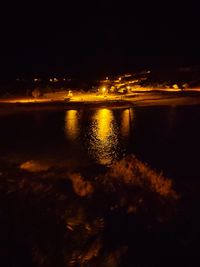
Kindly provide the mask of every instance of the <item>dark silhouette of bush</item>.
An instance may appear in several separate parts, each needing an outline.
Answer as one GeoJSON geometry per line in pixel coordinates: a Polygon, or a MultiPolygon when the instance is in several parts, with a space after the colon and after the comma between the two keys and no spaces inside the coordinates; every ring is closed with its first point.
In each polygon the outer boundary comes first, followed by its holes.
{"type": "MultiPolygon", "coordinates": [[[[138,264],[146,267],[148,260],[140,257],[159,247],[161,238],[158,241],[151,239],[151,248],[149,248],[150,237],[158,234],[162,237],[169,222],[174,218],[178,196],[173,188],[170,180],[157,173],[134,157],[126,157],[109,168],[105,174],[99,176],[95,179],[88,179],[79,173],[72,173],[64,168],[62,170],[54,168],[40,170],[36,173],[21,169],[17,170],[12,165],[12,173],[5,169],[1,176],[0,190],[1,200],[0,208],[2,217],[1,226],[1,235],[3,239],[8,238],[10,244],[14,242],[14,246],[6,245],[8,255],[3,257],[2,264],[10,257],[11,266],[23,266],[24,258],[20,256],[16,265],[12,265],[16,254],[24,250],[29,256],[29,260],[33,266],[64,266],[89,266],[94,267],[107,266],[111,267],[126,266],[124,262],[128,260],[131,265],[138,264]],[[134,257],[127,258],[131,251],[135,251],[134,257]]],[[[157,263],[156,258],[151,258],[151,263],[157,263]]]]}

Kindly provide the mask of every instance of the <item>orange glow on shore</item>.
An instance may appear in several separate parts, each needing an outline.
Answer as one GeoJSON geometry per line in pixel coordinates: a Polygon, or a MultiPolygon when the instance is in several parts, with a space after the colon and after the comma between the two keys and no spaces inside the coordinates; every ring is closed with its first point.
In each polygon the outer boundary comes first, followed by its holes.
{"type": "Polygon", "coordinates": [[[50,102],[53,100],[49,99],[34,99],[28,98],[30,99],[21,98],[23,99],[18,99],[2,100],[0,102],[3,103],[35,103],[40,102],[38,103],[45,102],[50,102]]]}

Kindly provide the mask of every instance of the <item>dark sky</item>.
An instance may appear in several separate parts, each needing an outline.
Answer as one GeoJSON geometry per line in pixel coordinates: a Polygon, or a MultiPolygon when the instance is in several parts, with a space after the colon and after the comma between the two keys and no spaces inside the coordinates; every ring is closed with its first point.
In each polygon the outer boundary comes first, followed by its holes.
{"type": "Polygon", "coordinates": [[[143,1],[132,1],[131,5],[121,1],[121,5],[114,2],[103,1],[99,3],[95,0],[92,5],[86,2],[67,1],[62,5],[57,1],[43,5],[28,0],[26,5],[18,3],[14,4],[9,3],[1,8],[1,15],[0,28],[1,32],[0,63],[1,77],[5,76],[60,73],[87,76],[94,75],[98,76],[140,68],[161,68],[171,66],[200,65],[200,23],[198,6],[191,3],[177,5],[163,2],[158,4],[151,2],[147,4],[143,1]]]}

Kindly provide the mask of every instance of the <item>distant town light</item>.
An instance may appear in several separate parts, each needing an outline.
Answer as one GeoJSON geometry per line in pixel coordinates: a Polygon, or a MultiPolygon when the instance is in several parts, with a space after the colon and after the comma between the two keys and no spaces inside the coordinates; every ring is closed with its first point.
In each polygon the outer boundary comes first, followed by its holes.
{"type": "Polygon", "coordinates": [[[69,90],[68,93],[68,97],[72,97],[73,95],[72,90],[69,90]]]}
{"type": "Polygon", "coordinates": [[[176,84],[174,84],[173,87],[175,89],[179,89],[178,85],[176,84]]]}

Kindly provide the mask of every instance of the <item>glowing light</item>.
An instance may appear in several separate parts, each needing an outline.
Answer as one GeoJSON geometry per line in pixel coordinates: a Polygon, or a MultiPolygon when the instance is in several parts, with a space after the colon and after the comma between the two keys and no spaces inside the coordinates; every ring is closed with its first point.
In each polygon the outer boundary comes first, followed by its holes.
{"type": "Polygon", "coordinates": [[[112,114],[110,110],[105,109],[100,109],[96,115],[97,123],[97,132],[99,140],[103,141],[101,142],[106,142],[108,141],[107,138],[109,135],[110,129],[110,125],[112,121],[112,114]]]}
{"type": "Polygon", "coordinates": [[[23,163],[20,165],[20,169],[21,169],[32,172],[37,172],[46,171],[51,167],[48,163],[32,160],[28,161],[27,161],[23,163]]]}
{"type": "Polygon", "coordinates": [[[106,87],[103,87],[102,90],[103,93],[107,92],[106,91],[106,87]]]}
{"type": "Polygon", "coordinates": [[[65,116],[65,133],[67,138],[71,140],[75,140],[78,136],[79,134],[78,117],[78,111],[76,110],[67,110],[65,116]]]}
{"type": "Polygon", "coordinates": [[[112,111],[107,109],[99,109],[95,114],[93,117],[92,125],[91,129],[91,133],[90,148],[93,155],[97,160],[100,163],[104,165],[108,165],[112,163],[112,161],[116,158],[117,154],[117,148],[118,144],[117,133],[116,125],[112,111]]]}
{"type": "Polygon", "coordinates": [[[53,79],[51,78],[48,80],[51,82],[53,82],[53,79]]]}
{"type": "Polygon", "coordinates": [[[5,100],[0,102],[5,103],[30,103],[45,102],[49,102],[52,100],[48,99],[14,99],[12,100],[5,100]]]}
{"type": "Polygon", "coordinates": [[[69,90],[68,93],[68,97],[72,97],[73,95],[73,94],[71,90],[69,90]]]}
{"type": "Polygon", "coordinates": [[[121,133],[123,137],[125,137],[129,136],[130,130],[130,111],[131,110],[127,109],[122,112],[121,125],[121,133]]]}

